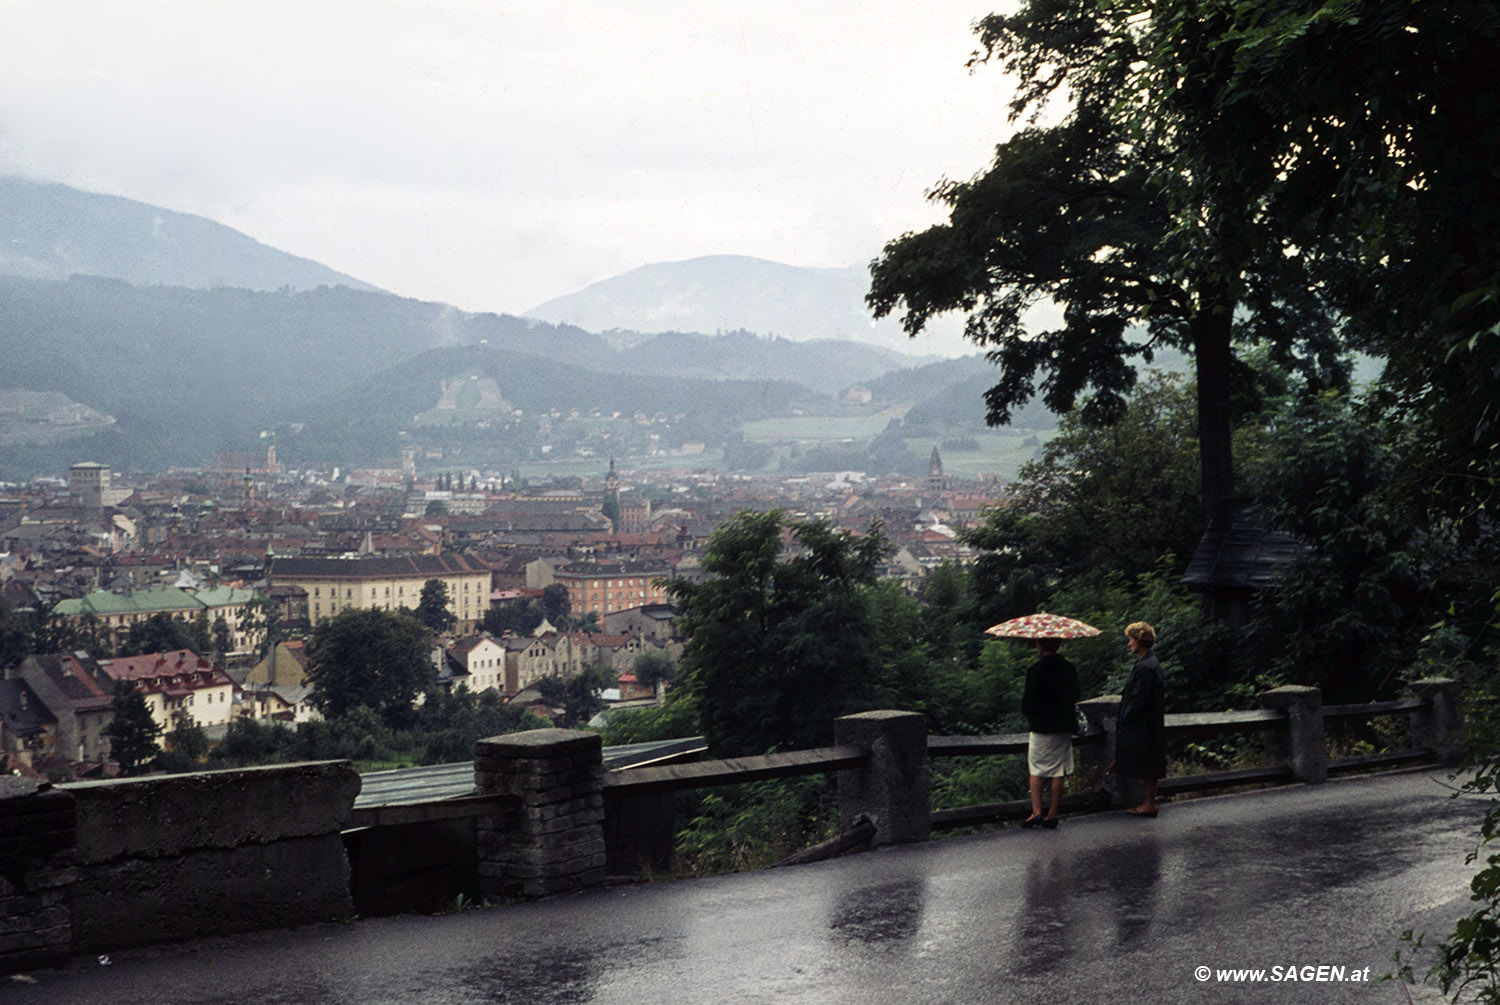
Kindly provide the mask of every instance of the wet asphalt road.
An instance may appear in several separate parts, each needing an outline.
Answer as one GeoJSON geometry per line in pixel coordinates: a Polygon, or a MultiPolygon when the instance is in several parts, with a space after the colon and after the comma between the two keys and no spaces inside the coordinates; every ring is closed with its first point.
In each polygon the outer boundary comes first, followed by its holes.
{"type": "Polygon", "coordinates": [[[108,967],[89,960],[0,982],[0,1002],[121,1005],[241,1002],[311,1005],[399,1003],[598,1003],[1407,1002],[1395,983],[1199,981],[1194,968],[1342,967],[1382,974],[1407,927],[1444,935],[1468,908],[1466,852],[1473,847],[1482,803],[1449,800],[1445,774],[1424,772],[1168,804],[1154,822],[1112,814],[1070,818],[1055,832],[1006,829],[774,871],[601,890],[544,901],[438,917],[375,919],[115,954],[108,967]]]}

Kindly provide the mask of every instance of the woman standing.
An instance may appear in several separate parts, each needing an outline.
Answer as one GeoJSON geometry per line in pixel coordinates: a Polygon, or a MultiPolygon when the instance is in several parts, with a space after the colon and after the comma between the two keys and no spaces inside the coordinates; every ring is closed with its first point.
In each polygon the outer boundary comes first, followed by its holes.
{"type": "Polygon", "coordinates": [[[1143,817],[1157,817],[1159,808],[1156,800],[1158,780],[1167,774],[1164,726],[1164,681],[1161,666],[1152,652],[1157,636],[1151,625],[1137,621],[1126,628],[1127,647],[1138,658],[1121,696],[1116,737],[1116,772],[1122,777],[1142,780],[1145,787],[1145,798],[1141,804],[1126,810],[1130,814],[1143,817]]]}
{"type": "Polygon", "coordinates": [[[1029,788],[1032,813],[1021,825],[1027,828],[1039,826],[1049,829],[1057,828],[1066,774],[1072,771],[1072,742],[1076,719],[1075,707],[1080,695],[1080,687],[1076,669],[1072,663],[1059,655],[1060,639],[1048,638],[1035,641],[1040,659],[1027,670],[1021,705],[1030,730],[1028,748],[1029,788]],[[1050,799],[1047,815],[1043,816],[1042,795],[1050,778],[1050,799]]]}

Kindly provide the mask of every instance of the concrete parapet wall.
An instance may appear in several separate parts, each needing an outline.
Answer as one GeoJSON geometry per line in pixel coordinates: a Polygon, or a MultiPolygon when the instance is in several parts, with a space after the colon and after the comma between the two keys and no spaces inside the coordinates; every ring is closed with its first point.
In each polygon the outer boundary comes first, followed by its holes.
{"type": "Polygon", "coordinates": [[[78,877],[73,899],[73,951],[90,952],[171,941],[180,938],[304,924],[352,914],[349,868],[340,833],[361,784],[348,762],[321,762],[64,786],[76,803],[78,877]]]}
{"type": "Polygon", "coordinates": [[[0,788],[0,974],[62,963],[71,952],[72,932],[71,896],[77,874],[74,852],[74,799],[64,792],[27,783],[0,788]]]}
{"type": "Polygon", "coordinates": [[[124,858],[81,868],[73,895],[73,952],[91,953],[221,934],[300,925],[352,916],[348,861],[338,833],[223,849],[186,851],[165,859],[124,858]]]}
{"type": "Polygon", "coordinates": [[[348,762],[317,762],[111,781],[75,783],[62,787],[78,800],[78,845],[81,865],[127,857],[162,857],[190,849],[228,848],[331,833],[337,836],[347,818],[360,788],[360,778],[348,762]]]}

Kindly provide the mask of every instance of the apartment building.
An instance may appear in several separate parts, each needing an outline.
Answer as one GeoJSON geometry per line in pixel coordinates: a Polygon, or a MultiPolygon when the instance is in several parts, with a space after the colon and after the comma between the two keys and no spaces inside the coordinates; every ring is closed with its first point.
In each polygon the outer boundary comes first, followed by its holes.
{"type": "Polygon", "coordinates": [[[315,626],[343,610],[376,608],[385,610],[416,609],[424,584],[433,578],[446,584],[450,610],[457,620],[456,631],[473,631],[488,608],[492,577],[488,566],[468,556],[446,554],[361,558],[275,558],[266,571],[271,587],[296,587],[305,591],[309,624],[315,626]]]}

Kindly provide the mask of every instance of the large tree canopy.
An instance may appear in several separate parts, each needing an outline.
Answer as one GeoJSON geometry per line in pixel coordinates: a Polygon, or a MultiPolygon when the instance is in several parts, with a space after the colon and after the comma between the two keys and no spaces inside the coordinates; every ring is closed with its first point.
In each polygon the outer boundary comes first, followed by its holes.
{"type": "Polygon", "coordinates": [[[412,716],[414,699],[433,679],[427,628],[408,613],[371,609],[347,609],[316,626],[309,649],[309,676],[314,686],[314,700],[326,716],[335,717],[362,705],[378,712],[389,725],[404,725],[412,716]]]}
{"type": "Polygon", "coordinates": [[[1162,346],[1186,348],[1196,359],[1202,497],[1207,514],[1234,489],[1229,415],[1231,394],[1241,376],[1235,348],[1264,343],[1278,362],[1338,382],[1342,350],[1365,347],[1393,358],[1394,386],[1415,409],[1452,413],[1465,433],[1500,434],[1500,414],[1488,402],[1500,349],[1494,187],[1500,131],[1479,109],[1495,106],[1496,85],[1483,74],[1496,52],[1497,16],[1492,3],[1423,4],[1405,0],[1242,0],[1238,3],[1029,0],[1014,14],[982,19],[978,61],[997,61],[1018,80],[1012,116],[1025,127],[1000,145],[990,169],[968,182],[941,182],[931,196],[949,209],[949,222],[892,241],[872,266],[871,306],[881,315],[904,307],[904,324],[913,334],[939,311],[966,311],[968,337],[987,347],[1002,373],[987,398],[992,423],[1037,393],[1057,411],[1082,403],[1085,419],[1113,420],[1135,378],[1132,364],[1162,346]],[[1062,307],[1062,325],[1039,330],[1027,313],[1045,299],[1062,307]]]}
{"type": "Polygon", "coordinates": [[[678,579],[668,585],[679,612],[679,624],[689,639],[680,664],[681,691],[699,704],[703,730],[711,748],[722,756],[765,753],[769,748],[802,749],[831,743],[834,717],[868,708],[881,674],[878,639],[869,596],[887,543],[878,530],[860,538],[821,522],[789,523],[779,510],[761,514],[745,510],[716,529],[704,550],[703,568],[712,577],[700,584],[678,579]],[[791,553],[783,557],[784,543],[792,544],[791,553]]]}

